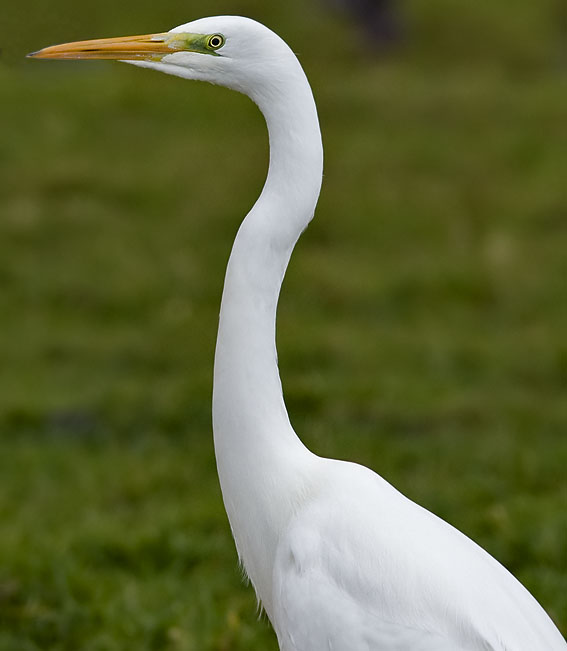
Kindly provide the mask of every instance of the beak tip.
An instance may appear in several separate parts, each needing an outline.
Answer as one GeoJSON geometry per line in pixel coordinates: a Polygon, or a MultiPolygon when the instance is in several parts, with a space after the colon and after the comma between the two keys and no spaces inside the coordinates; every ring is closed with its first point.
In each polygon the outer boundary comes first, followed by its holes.
{"type": "Polygon", "coordinates": [[[42,50],[37,50],[39,51],[36,51],[29,53],[24,56],[27,58],[33,58],[37,57],[37,56],[41,51],[42,50]]]}

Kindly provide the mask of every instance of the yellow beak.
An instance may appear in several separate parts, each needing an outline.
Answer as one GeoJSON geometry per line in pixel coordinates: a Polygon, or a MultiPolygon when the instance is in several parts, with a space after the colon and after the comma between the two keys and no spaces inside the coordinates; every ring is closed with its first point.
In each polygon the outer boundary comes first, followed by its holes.
{"type": "Polygon", "coordinates": [[[161,59],[164,55],[187,49],[187,34],[173,33],[160,33],[146,35],[98,39],[72,42],[48,47],[26,55],[29,57],[47,59],[100,59],[123,60],[146,60],[154,58],[161,59]]]}

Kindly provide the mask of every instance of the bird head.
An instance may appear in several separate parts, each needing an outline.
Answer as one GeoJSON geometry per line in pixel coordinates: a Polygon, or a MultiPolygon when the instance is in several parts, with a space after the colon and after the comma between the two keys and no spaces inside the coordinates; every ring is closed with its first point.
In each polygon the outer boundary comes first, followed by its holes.
{"type": "Polygon", "coordinates": [[[289,74],[290,70],[291,51],[284,41],[269,29],[254,20],[237,16],[218,16],[199,19],[176,27],[167,32],[143,35],[78,41],[44,48],[27,56],[42,59],[114,59],[189,79],[207,81],[237,90],[253,97],[257,89],[269,87],[279,76],[289,74]]]}

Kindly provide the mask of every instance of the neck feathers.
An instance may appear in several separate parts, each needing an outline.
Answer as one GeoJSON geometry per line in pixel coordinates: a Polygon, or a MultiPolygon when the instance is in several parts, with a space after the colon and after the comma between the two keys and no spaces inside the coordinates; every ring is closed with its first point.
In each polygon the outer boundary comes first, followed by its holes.
{"type": "Polygon", "coordinates": [[[285,494],[287,486],[298,485],[291,478],[309,454],[292,429],[285,406],[277,363],[275,336],[276,311],[281,285],[292,250],[299,236],[312,218],[320,188],[322,173],[322,146],[315,104],[308,82],[298,62],[290,52],[295,63],[252,97],[264,114],[269,131],[270,161],[267,179],[260,197],[242,224],[236,238],[228,265],[223,293],[214,369],[213,423],[217,463],[224,501],[240,556],[265,606],[269,608],[266,582],[271,574],[269,569],[277,540],[278,518],[285,518],[286,507],[293,502],[293,496],[285,494]],[[248,537],[250,531],[254,532],[255,540],[248,537]]]}

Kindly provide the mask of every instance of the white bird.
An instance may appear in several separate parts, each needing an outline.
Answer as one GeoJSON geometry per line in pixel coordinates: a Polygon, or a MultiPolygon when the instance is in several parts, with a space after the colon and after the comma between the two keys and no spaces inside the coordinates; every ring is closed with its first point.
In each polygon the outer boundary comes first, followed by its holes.
{"type": "Polygon", "coordinates": [[[213,412],[214,443],[222,493],[239,557],[275,630],[281,651],[566,651],[566,641],[537,601],[503,566],[458,530],[405,497],[377,474],[358,464],[318,457],[303,445],[290,423],[283,398],[275,342],[276,309],[282,280],[296,241],[313,216],[321,185],[323,156],[317,113],[310,86],[294,53],[275,33],[251,19],[233,16],[203,18],[160,34],[79,42],[49,47],[31,55],[39,58],[118,59],[188,79],[209,81],[245,93],[257,104],[266,119],[270,145],[269,171],[261,195],[242,223],[230,255],[223,292],[214,371],[213,412]]]}

